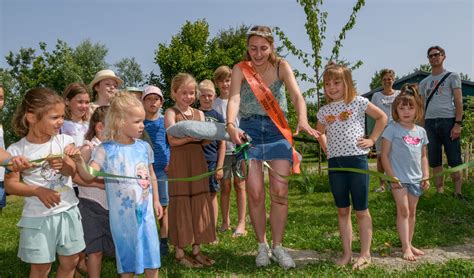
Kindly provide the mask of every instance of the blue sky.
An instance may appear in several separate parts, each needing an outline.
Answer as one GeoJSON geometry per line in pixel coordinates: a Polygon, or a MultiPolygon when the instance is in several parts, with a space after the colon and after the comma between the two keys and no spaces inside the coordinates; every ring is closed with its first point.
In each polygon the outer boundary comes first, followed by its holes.
{"type": "MultiPolygon", "coordinates": [[[[160,70],[154,62],[154,52],[159,43],[169,43],[171,36],[177,33],[186,20],[191,21],[204,18],[210,24],[211,37],[221,30],[242,25],[260,25],[279,26],[299,49],[310,50],[310,45],[304,28],[305,14],[296,0],[177,0],[171,1],[155,0],[0,0],[0,67],[6,67],[4,56],[10,51],[16,52],[22,47],[38,47],[38,42],[43,41],[53,48],[58,38],[73,46],[86,39],[105,44],[109,50],[106,60],[110,65],[125,57],[135,57],[145,73],[160,70]]],[[[348,33],[340,56],[350,61],[362,60],[365,64],[353,73],[360,93],[368,91],[370,80],[375,71],[385,67],[393,68],[398,75],[404,75],[423,63],[427,63],[426,50],[429,46],[437,44],[445,48],[447,53],[445,67],[449,70],[466,73],[474,80],[473,26],[474,5],[472,0],[368,0],[358,16],[355,27],[348,33]]],[[[350,14],[355,1],[343,0],[326,0],[323,9],[328,11],[328,28],[323,53],[327,53],[332,46],[332,42],[350,14]]],[[[291,56],[287,57],[294,68],[302,69],[302,65],[291,56]]],[[[309,85],[302,84],[303,89],[309,85]]]]}

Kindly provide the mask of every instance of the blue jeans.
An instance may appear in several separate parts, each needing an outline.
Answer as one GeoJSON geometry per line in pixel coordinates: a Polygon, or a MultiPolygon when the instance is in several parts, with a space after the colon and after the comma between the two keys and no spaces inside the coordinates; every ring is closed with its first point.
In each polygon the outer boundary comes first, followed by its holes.
{"type": "Polygon", "coordinates": [[[158,191],[160,204],[163,206],[168,206],[169,202],[168,185],[168,180],[167,182],[168,177],[166,173],[164,171],[155,169],[155,174],[158,180],[159,179],[167,179],[165,180],[159,181],[157,182],[158,186],[158,191]]]}
{"type": "Polygon", "coordinates": [[[455,118],[439,118],[435,119],[425,119],[425,128],[429,142],[428,145],[428,156],[429,166],[432,168],[442,166],[442,146],[444,146],[446,156],[450,167],[455,167],[462,164],[460,139],[451,140],[451,131],[455,123],[455,118]]]}
{"type": "Polygon", "coordinates": [[[6,205],[6,193],[4,187],[4,182],[2,181],[0,181],[0,208],[4,208],[6,205]]]}
{"type": "MultiPolygon", "coordinates": [[[[361,211],[368,208],[369,175],[346,171],[333,171],[329,170],[329,180],[333,196],[337,207],[340,208],[346,208],[350,206],[350,198],[352,199],[352,203],[354,210],[361,211]]],[[[354,168],[368,170],[368,166],[367,155],[358,155],[354,156],[346,156],[330,158],[328,161],[328,168],[354,168]]]]}

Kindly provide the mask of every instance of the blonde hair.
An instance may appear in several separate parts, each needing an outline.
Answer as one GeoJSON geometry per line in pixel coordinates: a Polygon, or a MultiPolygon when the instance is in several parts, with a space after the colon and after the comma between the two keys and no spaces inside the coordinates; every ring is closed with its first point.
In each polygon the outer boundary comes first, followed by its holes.
{"type": "Polygon", "coordinates": [[[26,113],[33,113],[39,122],[51,107],[57,104],[64,104],[63,98],[57,94],[54,90],[47,88],[42,88],[35,88],[30,90],[26,92],[23,98],[21,103],[17,107],[12,119],[12,126],[14,131],[18,136],[23,137],[27,135],[29,131],[29,124],[26,118],[26,113]]]}
{"type": "MultiPolygon", "coordinates": [[[[64,100],[69,101],[70,101],[77,95],[82,94],[86,94],[90,97],[89,91],[88,90],[87,85],[86,85],[82,83],[72,83],[68,85],[63,94],[64,100]]],[[[66,104],[65,113],[65,119],[67,120],[71,120],[72,114],[71,116],[71,111],[68,104],[67,106],[66,104]]],[[[88,108],[86,112],[81,119],[86,122],[89,118],[89,110],[88,108]]]]}
{"type": "MultiPolygon", "coordinates": [[[[340,65],[330,61],[326,67],[323,76],[323,84],[330,80],[342,80],[344,84],[345,89],[344,96],[344,101],[347,105],[354,100],[357,94],[353,81],[351,71],[348,67],[344,65],[340,65]]],[[[330,98],[326,92],[326,89],[324,89],[324,93],[328,103],[335,101],[330,98]]]]}
{"type": "Polygon", "coordinates": [[[174,96],[178,89],[183,86],[188,84],[193,83],[195,87],[195,94],[197,98],[197,83],[195,79],[191,74],[185,73],[179,73],[172,79],[171,86],[171,99],[176,102],[176,98],[174,96]]]}
{"type": "Polygon", "coordinates": [[[213,78],[214,82],[217,83],[218,81],[222,81],[226,79],[231,77],[232,72],[231,68],[225,65],[219,67],[214,71],[213,78]]]}
{"type": "Polygon", "coordinates": [[[214,84],[211,80],[207,79],[202,81],[201,81],[198,86],[197,96],[195,97],[199,98],[202,90],[207,90],[212,91],[215,95],[216,93],[216,92],[214,84]]]}
{"type": "Polygon", "coordinates": [[[122,92],[118,92],[111,100],[110,105],[107,111],[105,118],[105,127],[104,136],[106,140],[116,140],[118,134],[120,130],[123,126],[126,117],[128,117],[130,109],[137,108],[143,109],[142,103],[134,96],[128,93],[122,92]]]}
{"type": "Polygon", "coordinates": [[[394,121],[399,122],[400,118],[397,111],[397,107],[401,104],[402,106],[406,106],[415,107],[416,112],[415,113],[415,122],[419,122],[423,120],[424,114],[423,103],[421,98],[418,92],[418,86],[415,84],[404,84],[401,89],[400,93],[395,99],[392,105],[392,117],[394,121]]]}
{"type": "MultiPolygon", "coordinates": [[[[271,28],[267,26],[253,26],[247,34],[247,47],[249,46],[249,42],[250,38],[254,36],[258,36],[263,38],[270,44],[272,49],[272,53],[270,54],[268,59],[270,63],[274,66],[280,58],[277,56],[274,45],[274,38],[271,31],[271,28]]],[[[245,54],[245,60],[247,61],[251,61],[251,57],[248,51],[248,49],[245,54]]]]}

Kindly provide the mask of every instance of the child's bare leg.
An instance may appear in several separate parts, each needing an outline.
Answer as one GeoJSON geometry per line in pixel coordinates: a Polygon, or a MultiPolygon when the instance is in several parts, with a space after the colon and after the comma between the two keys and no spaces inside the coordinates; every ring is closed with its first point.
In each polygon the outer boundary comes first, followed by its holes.
{"type": "Polygon", "coordinates": [[[29,277],[32,278],[47,278],[49,273],[51,269],[51,263],[48,263],[44,264],[31,264],[29,277]]]}
{"type": "Polygon", "coordinates": [[[397,210],[397,228],[402,246],[402,251],[403,253],[402,258],[409,261],[415,261],[416,259],[411,249],[410,238],[410,223],[409,219],[410,211],[408,199],[408,192],[406,188],[393,188],[392,191],[396,204],[397,210]]]}
{"type": "Polygon", "coordinates": [[[265,192],[263,172],[263,167],[261,162],[252,161],[251,166],[248,171],[246,186],[248,197],[249,212],[258,243],[263,243],[267,242],[266,237],[266,222],[267,220],[265,204],[265,192]]]}
{"type": "Polygon", "coordinates": [[[102,256],[103,252],[94,252],[96,253],[92,253],[88,254],[87,265],[87,269],[88,277],[91,278],[100,278],[101,274],[102,256]]]}
{"type": "Polygon", "coordinates": [[[412,253],[417,256],[425,255],[423,254],[425,253],[417,248],[416,248],[412,245],[412,241],[415,229],[416,219],[416,212],[417,204],[419,200],[419,197],[414,196],[410,194],[408,194],[408,203],[410,212],[409,213],[409,241],[412,253]]]}
{"type": "Polygon", "coordinates": [[[359,227],[359,233],[361,244],[361,251],[360,256],[364,257],[365,258],[370,258],[371,256],[370,251],[372,236],[372,221],[371,216],[368,209],[360,211],[356,211],[356,214],[359,227]]]}
{"type": "Polygon", "coordinates": [[[163,215],[161,219],[159,220],[160,230],[160,238],[168,238],[168,213],[167,206],[163,206],[163,215]]]}
{"type": "MultiPolygon", "coordinates": [[[[377,170],[378,172],[383,174],[384,172],[383,163],[382,165],[381,156],[380,154],[377,154],[377,170]]],[[[380,184],[378,189],[375,190],[378,192],[384,192],[385,190],[385,181],[383,179],[379,179],[379,182],[380,184]]]]}
{"type": "Polygon", "coordinates": [[[221,206],[222,224],[220,228],[220,231],[225,231],[229,229],[230,225],[230,199],[231,183],[231,179],[223,179],[221,185],[221,195],[220,200],[221,206]]]}
{"type": "Polygon", "coordinates": [[[247,200],[246,199],[245,180],[234,176],[234,185],[236,193],[237,204],[238,212],[238,223],[236,228],[236,232],[240,232],[241,233],[245,232],[246,228],[246,223],[245,219],[246,215],[246,204],[247,200]]]}
{"type": "Polygon", "coordinates": [[[211,214],[213,218],[212,220],[214,221],[214,227],[217,227],[218,215],[218,208],[217,193],[215,192],[211,192],[210,195],[210,202],[211,214]]]}
{"type": "Polygon", "coordinates": [[[75,269],[79,261],[79,254],[73,254],[75,255],[65,256],[59,256],[59,266],[57,272],[57,277],[74,277],[75,269]]]}
{"type": "Polygon", "coordinates": [[[120,276],[122,278],[132,278],[134,277],[134,273],[121,273],[120,276]]]}
{"type": "Polygon", "coordinates": [[[339,230],[342,242],[343,248],[343,256],[335,261],[337,265],[345,265],[349,263],[351,259],[352,253],[352,231],[351,214],[351,210],[350,206],[345,208],[338,208],[338,220],[339,230]]]}
{"type": "Polygon", "coordinates": [[[150,278],[156,278],[158,277],[159,269],[145,269],[145,277],[150,278]]]}

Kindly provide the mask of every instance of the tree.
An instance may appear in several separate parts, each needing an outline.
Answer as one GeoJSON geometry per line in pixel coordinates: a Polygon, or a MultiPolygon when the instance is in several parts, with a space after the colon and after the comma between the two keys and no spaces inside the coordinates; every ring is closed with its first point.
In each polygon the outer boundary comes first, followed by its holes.
{"type": "MultiPolygon", "coordinates": [[[[322,51],[326,38],[326,32],[328,12],[322,10],[323,0],[296,0],[302,7],[306,15],[306,20],[305,27],[311,46],[312,53],[308,53],[296,47],[281,29],[277,27],[275,29],[278,36],[288,50],[301,61],[306,68],[313,72],[309,75],[297,69],[294,70],[296,77],[303,81],[306,81],[314,84],[314,87],[308,89],[304,94],[306,96],[312,96],[316,95],[318,106],[321,104],[320,97],[322,93],[321,90],[323,86],[322,81],[323,65],[323,61],[343,61],[340,58],[340,51],[342,47],[342,42],[346,37],[346,33],[354,27],[357,14],[365,4],[365,0],[358,0],[354,6],[347,22],[342,28],[333,45],[331,50],[331,54],[328,58],[323,58],[322,51]]],[[[362,65],[362,61],[359,60],[354,63],[347,63],[352,69],[356,69],[362,65]]],[[[319,151],[319,172],[321,172],[321,151],[319,151]]]]}
{"type": "MultiPolygon", "coordinates": [[[[164,43],[160,43],[155,53],[155,62],[160,68],[160,74],[150,73],[149,78],[149,83],[160,86],[166,92],[170,92],[172,78],[177,74],[181,72],[191,73],[198,80],[208,79],[212,78],[214,70],[219,66],[223,65],[227,65],[231,67],[237,62],[241,60],[246,48],[246,33],[247,27],[243,25],[237,28],[220,31],[216,37],[210,39],[209,27],[208,23],[203,19],[193,23],[188,21],[183,25],[179,33],[173,36],[168,46],[164,43]]],[[[168,107],[172,104],[170,99],[166,97],[164,107],[168,107]]]]}
{"type": "Polygon", "coordinates": [[[130,58],[123,58],[118,62],[114,64],[117,70],[117,74],[124,82],[123,87],[137,87],[143,84],[144,76],[140,66],[136,61],[134,57],[130,58]]]}
{"type": "Polygon", "coordinates": [[[39,54],[32,48],[21,48],[17,53],[9,52],[5,57],[8,67],[4,69],[0,68],[0,77],[2,82],[7,82],[5,89],[8,96],[3,113],[2,121],[5,127],[5,140],[7,144],[18,140],[13,133],[10,125],[14,110],[26,91],[32,88],[44,86],[55,90],[60,93],[65,89],[67,85],[73,82],[81,82],[88,84],[93,78],[95,73],[106,67],[105,58],[108,50],[103,44],[93,44],[87,40],[81,43],[74,49],[69,46],[65,41],[58,40],[53,50],[49,51],[45,42],[39,42],[39,54]]]}

